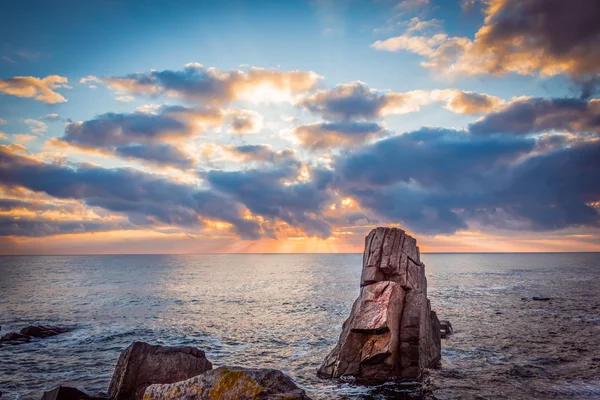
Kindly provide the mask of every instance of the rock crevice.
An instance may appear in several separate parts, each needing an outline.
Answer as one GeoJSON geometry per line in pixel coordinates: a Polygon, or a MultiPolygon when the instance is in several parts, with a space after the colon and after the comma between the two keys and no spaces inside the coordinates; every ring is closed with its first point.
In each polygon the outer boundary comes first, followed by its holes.
{"type": "Polygon", "coordinates": [[[353,306],[349,317],[343,325],[339,341],[318,370],[318,375],[327,378],[337,378],[343,376],[353,376],[359,378],[381,380],[400,378],[412,379],[418,377],[423,369],[436,366],[441,358],[440,326],[436,313],[431,311],[431,306],[427,296],[427,283],[425,275],[425,265],[421,263],[419,249],[414,238],[397,228],[376,228],[366,237],[359,296],[353,306]]]}

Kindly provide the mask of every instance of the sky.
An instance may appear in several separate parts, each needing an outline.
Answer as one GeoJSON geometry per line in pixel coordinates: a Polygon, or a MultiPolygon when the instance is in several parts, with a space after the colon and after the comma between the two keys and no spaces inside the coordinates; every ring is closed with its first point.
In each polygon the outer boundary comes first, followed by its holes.
{"type": "Polygon", "coordinates": [[[597,89],[600,66],[600,2],[585,0],[359,0],[265,1],[109,0],[100,2],[5,0],[0,18],[0,254],[221,253],[362,252],[365,235],[376,226],[399,226],[417,238],[422,252],[515,252],[600,251],[600,94],[597,89]]]}

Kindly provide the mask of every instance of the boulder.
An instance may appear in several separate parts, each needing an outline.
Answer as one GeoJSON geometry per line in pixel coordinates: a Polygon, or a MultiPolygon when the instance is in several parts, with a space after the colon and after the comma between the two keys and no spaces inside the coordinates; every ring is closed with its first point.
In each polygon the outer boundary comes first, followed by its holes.
{"type": "Polygon", "coordinates": [[[0,343],[5,344],[17,345],[18,344],[29,343],[32,337],[15,332],[11,332],[4,335],[0,338],[0,343]]]}
{"type": "Polygon", "coordinates": [[[26,335],[31,337],[40,338],[45,338],[49,337],[68,332],[68,330],[64,328],[53,326],[43,326],[31,326],[23,328],[20,332],[21,335],[26,335]]]}
{"type": "Polygon", "coordinates": [[[148,387],[143,397],[144,400],[255,400],[304,400],[309,399],[303,390],[296,386],[292,380],[280,371],[271,369],[253,369],[237,367],[221,367],[184,381],[170,384],[155,384],[148,387]]]}
{"type": "Polygon", "coordinates": [[[400,378],[412,379],[418,377],[423,369],[437,366],[441,358],[441,332],[440,323],[427,298],[427,284],[424,265],[420,260],[420,254],[414,238],[397,228],[376,228],[366,237],[359,296],[353,306],[349,318],[344,322],[338,343],[325,359],[317,374],[323,378],[336,378],[347,376],[371,380],[386,380],[400,378]]]}
{"type": "Polygon", "coordinates": [[[114,400],[132,400],[141,399],[146,388],[152,384],[162,384],[178,382],[201,374],[213,368],[210,361],[206,359],[204,352],[194,347],[169,347],[139,342],[134,342],[120,354],[109,388],[109,395],[114,400]]]}

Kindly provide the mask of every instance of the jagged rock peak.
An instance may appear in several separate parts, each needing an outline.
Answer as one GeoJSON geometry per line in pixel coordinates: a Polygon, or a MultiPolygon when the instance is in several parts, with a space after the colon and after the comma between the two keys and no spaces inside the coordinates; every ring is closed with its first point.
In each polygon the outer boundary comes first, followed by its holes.
{"type": "Polygon", "coordinates": [[[426,281],[418,279],[422,274],[424,279],[424,266],[421,262],[419,249],[414,238],[398,228],[389,228],[379,227],[372,230],[365,240],[365,250],[363,256],[363,267],[361,279],[361,286],[366,286],[381,281],[395,281],[403,287],[418,290],[425,290],[426,281]]]}

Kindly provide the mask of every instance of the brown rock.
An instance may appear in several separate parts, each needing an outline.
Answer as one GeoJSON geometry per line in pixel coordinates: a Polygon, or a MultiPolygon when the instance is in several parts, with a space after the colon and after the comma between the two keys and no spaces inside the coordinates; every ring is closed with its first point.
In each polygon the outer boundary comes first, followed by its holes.
{"type": "Polygon", "coordinates": [[[238,367],[220,367],[190,379],[170,384],[155,384],[148,387],[143,397],[144,400],[310,400],[302,389],[296,386],[292,380],[280,371],[271,369],[250,369],[238,367]]]}
{"type": "Polygon", "coordinates": [[[110,384],[109,391],[110,397],[114,400],[134,400],[141,399],[146,387],[152,384],[166,384],[181,381],[201,374],[212,369],[212,363],[207,360],[203,351],[193,347],[169,347],[149,344],[141,342],[134,342],[121,353],[110,384]]]}
{"type": "Polygon", "coordinates": [[[338,343],[319,368],[318,375],[327,378],[335,378],[343,376],[353,376],[366,379],[383,380],[398,378],[417,378],[423,369],[437,366],[441,358],[440,324],[427,299],[427,286],[424,264],[420,262],[420,255],[416,240],[398,228],[378,228],[371,231],[365,240],[365,251],[363,255],[363,266],[360,295],[354,304],[349,318],[345,321],[338,343]]]}

